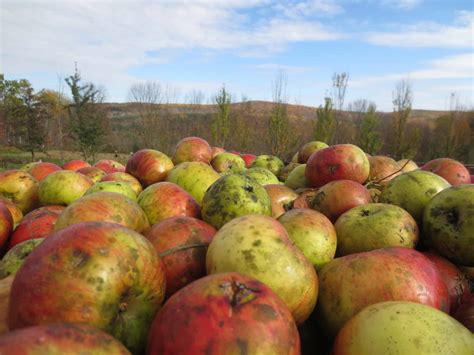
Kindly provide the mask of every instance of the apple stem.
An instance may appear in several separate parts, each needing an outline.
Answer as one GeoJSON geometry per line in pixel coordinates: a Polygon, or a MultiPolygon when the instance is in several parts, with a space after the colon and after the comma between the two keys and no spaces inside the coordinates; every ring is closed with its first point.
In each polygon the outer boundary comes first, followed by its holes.
{"type": "Polygon", "coordinates": [[[184,250],[192,248],[203,247],[208,247],[209,245],[209,243],[196,243],[192,244],[187,244],[178,246],[165,251],[159,254],[160,258],[164,257],[178,251],[184,250]]]}

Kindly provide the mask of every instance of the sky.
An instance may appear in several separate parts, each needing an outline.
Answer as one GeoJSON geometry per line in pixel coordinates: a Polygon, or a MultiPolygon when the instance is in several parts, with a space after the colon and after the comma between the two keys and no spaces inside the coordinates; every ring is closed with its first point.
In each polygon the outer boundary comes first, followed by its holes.
{"type": "Polygon", "coordinates": [[[127,102],[131,85],[151,80],[160,83],[170,99],[185,102],[189,101],[193,91],[204,93],[207,103],[224,84],[235,100],[271,100],[275,80],[282,72],[286,78],[286,99],[290,103],[319,107],[331,88],[333,74],[345,72],[349,74],[345,103],[366,99],[375,102],[379,110],[391,112],[393,93],[398,82],[408,80],[413,92],[413,109],[448,110],[452,93],[466,107],[474,107],[474,0],[309,0],[281,1],[259,0],[186,1],[78,0],[0,0],[0,71],[9,79],[27,78],[36,90],[44,88],[66,90],[63,78],[73,74],[76,64],[84,80],[105,87],[108,102],[127,102]]]}

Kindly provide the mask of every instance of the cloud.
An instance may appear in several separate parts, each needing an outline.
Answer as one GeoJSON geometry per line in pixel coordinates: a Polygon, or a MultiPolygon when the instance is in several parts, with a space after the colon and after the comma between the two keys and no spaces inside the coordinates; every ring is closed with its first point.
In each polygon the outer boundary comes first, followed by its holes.
{"type": "Polygon", "coordinates": [[[310,72],[314,70],[314,68],[305,66],[287,65],[278,64],[274,63],[264,63],[260,64],[249,66],[249,68],[258,70],[276,72],[282,71],[287,73],[290,74],[297,74],[306,73],[310,72]]]}
{"type": "Polygon", "coordinates": [[[312,16],[329,16],[338,14],[343,12],[343,8],[333,0],[311,0],[309,1],[300,1],[294,2],[284,1],[273,6],[273,8],[283,16],[290,18],[296,18],[312,16]]]}
{"type": "Polygon", "coordinates": [[[383,0],[381,5],[387,5],[404,10],[410,10],[416,7],[421,4],[422,0],[383,0]]]}
{"type": "Polygon", "coordinates": [[[455,25],[448,25],[431,22],[420,23],[415,25],[406,26],[398,32],[387,32],[369,33],[365,36],[365,40],[376,45],[396,47],[420,47],[443,48],[473,48],[474,44],[474,12],[464,11],[460,11],[458,15],[455,25]]]}

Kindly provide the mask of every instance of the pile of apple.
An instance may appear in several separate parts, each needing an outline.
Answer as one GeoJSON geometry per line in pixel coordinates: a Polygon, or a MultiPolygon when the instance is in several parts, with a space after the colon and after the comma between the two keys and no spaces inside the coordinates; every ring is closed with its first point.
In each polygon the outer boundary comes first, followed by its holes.
{"type": "Polygon", "coordinates": [[[172,157],[150,148],[135,152],[124,165],[112,160],[101,160],[92,166],[81,160],[69,161],[62,168],[52,163],[38,162],[0,173],[0,334],[0,354],[96,353],[105,354],[276,354],[322,353],[343,354],[474,354],[474,296],[471,289],[474,273],[474,189],[468,169],[459,162],[445,158],[432,160],[420,168],[411,160],[396,161],[386,156],[369,156],[354,144],[327,145],[318,141],[305,144],[295,155],[291,163],[286,165],[278,157],[227,152],[195,136],[180,140],[172,157]]]}

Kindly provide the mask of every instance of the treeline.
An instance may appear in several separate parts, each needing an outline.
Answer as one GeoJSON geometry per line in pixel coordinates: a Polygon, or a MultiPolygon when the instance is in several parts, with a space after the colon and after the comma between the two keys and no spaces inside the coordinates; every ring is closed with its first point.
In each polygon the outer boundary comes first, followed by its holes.
{"type": "Polygon", "coordinates": [[[331,144],[355,143],[368,153],[389,155],[397,159],[406,158],[424,161],[437,157],[451,157],[467,163],[473,163],[474,157],[472,142],[474,131],[474,111],[461,107],[455,95],[451,95],[450,110],[428,116],[412,112],[413,96],[409,82],[402,80],[395,87],[393,93],[393,113],[378,112],[374,103],[364,99],[345,104],[345,96],[349,77],[347,73],[335,74],[323,105],[317,108],[288,104],[289,99],[286,93],[286,76],[281,72],[272,84],[272,102],[251,101],[242,97],[238,103],[224,85],[205,104],[205,96],[197,90],[186,96],[186,104],[177,104],[177,94],[156,82],[137,83],[130,88],[126,104],[105,103],[105,90],[90,83],[83,83],[78,69],[74,74],[61,80],[58,90],[43,90],[35,92],[28,80],[7,80],[0,75],[0,140],[4,143],[31,152],[33,160],[36,152],[54,149],[81,151],[85,159],[94,160],[98,151],[129,153],[144,148],[154,148],[171,155],[176,143],[182,138],[193,135],[205,138],[213,145],[243,152],[278,155],[288,162],[301,145],[311,140],[321,140],[331,144]]]}

